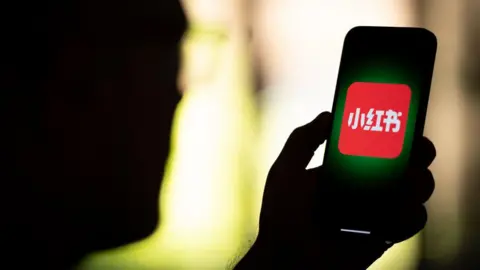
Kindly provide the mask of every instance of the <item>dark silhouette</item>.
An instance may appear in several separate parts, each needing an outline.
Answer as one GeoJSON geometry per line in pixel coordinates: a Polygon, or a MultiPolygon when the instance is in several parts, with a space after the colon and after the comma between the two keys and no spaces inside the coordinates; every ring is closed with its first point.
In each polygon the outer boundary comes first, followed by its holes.
{"type": "MultiPolygon", "coordinates": [[[[10,1],[2,4],[2,30],[1,115],[2,131],[1,154],[2,206],[1,239],[3,247],[2,262],[9,269],[68,269],[90,252],[119,246],[148,237],[160,222],[158,214],[158,193],[169,148],[172,117],[180,96],[176,84],[179,61],[179,44],[187,24],[179,2],[171,0],[59,0],[41,1],[10,1]]],[[[329,128],[329,114],[322,114],[318,119],[294,132],[271,171],[265,193],[258,241],[237,268],[256,269],[279,265],[306,268],[342,268],[348,262],[350,269],[363,269],[381,255],[389,246],[382,241],[370,243],[370,239],[344,241],[335,234],[316,236],[318,229],[311,221],[316,182],[321,180],[321,169],[305,171],[305,166],[316,148],[325,138],[329,128]]],[[[418,155],[420,172],[412,176],[417,186],[411,190],[418,193],[418,208],[433,191],[433,179],[426,169],[435,156],[431,142],[423,141],[418,155]]],[[[416,225],[404,238],[414,235],[424,224],[425,216],[406,215],[416,225]]]]}
{"type": "Polygon", "coordinates": [[[415,143],[412,161],[399,192],[395,193],[398,199],[390,200],[388,211],[382,211],[382,207],[368,214],[374,214],[378,231],[377,236],[341,233],[337,222],[342,214],[337,207],[335,190],[331,188],[330,179],[325,179],[322,167],[309,170],[305,169],[313,156],[314,152],[326,139],[330,131],[331,121],[331,113],[324,112],[310,123],[293,131],[285,146],[269,173],[264,194],[261,214],[259,235],[255,244],[235,269],[365,269],[375,261],[392,245],[412,237],[424,227],[427,219],[426,211],[423,205],[434,191],[434,179],[428,167],[433,161],[436,155],[435,147],[426,137],[415,143]]]}

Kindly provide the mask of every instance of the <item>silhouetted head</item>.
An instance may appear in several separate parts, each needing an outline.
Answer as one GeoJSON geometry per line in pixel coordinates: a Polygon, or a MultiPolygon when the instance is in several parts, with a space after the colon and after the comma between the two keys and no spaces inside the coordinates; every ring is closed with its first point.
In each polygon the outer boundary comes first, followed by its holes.
{"type": "Polygon", "coordinates": [[[176,82],[179,62],[179,45],[186,23],[180,4],[174,0],[47,0],[41,1],[13,1],[1,10],[10,15],[7,23],[2,23],[2,45],[1,98],[2,132],[8,136],[1,141],[2,165],[2,204],[4,219],[2,233],[13,251],[19,247],[24,254],[38,254],[46,261],[50,255],[67,261],[93,250],[113,247],[144,238],[153,232],[158,223],[158,194],[169,149],[172,118],[180,97],[176,82]]]}

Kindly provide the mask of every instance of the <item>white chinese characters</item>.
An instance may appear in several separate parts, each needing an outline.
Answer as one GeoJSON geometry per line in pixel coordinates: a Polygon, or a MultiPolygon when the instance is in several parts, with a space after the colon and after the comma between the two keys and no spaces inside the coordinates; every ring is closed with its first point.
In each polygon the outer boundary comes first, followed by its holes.
{"type": "Polygon", "coordinates": [[[402,116],[402,113],[391,110],[383,111],[385,110],[376,110],[372,108],[366,113],[362,113],[360,108],[357,108],[356,111],[349,114],[348,123],[348,127],[354,130],[358,128],[366,131],[381,132],[391,132],[395,133],[399,132],[401,126],[401,122],[399,118],[402,116]]]}

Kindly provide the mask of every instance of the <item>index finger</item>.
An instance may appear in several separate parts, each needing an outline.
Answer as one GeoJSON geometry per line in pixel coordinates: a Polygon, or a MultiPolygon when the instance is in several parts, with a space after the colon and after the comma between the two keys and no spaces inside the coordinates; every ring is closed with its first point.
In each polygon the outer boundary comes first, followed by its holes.
{"type": "Polygon", "coordinates": [[[432,141],[425,137],[424,137],[414,142],[412,149],[411,158],[411,162],[412,167],[421,168],[426,168],[430,166],[434,160],[436,156],[436,150],[434,145],[432,141]]]}

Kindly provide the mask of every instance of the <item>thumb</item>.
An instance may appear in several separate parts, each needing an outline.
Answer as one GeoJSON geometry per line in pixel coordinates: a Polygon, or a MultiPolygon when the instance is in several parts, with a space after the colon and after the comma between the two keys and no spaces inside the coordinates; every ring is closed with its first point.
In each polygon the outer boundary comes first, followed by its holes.
{"type": "Polygon", "coordinates": [[[308,165],[316,150],[327,138],[330,133],[332,120],[332,115],[328,112],[323,112],[312,121],[305,125],[297,128],[292,132],[279,156],[273,166],[279,168],[284,168],[286,167],[294,171],[304,170],[308,165]]]}

